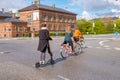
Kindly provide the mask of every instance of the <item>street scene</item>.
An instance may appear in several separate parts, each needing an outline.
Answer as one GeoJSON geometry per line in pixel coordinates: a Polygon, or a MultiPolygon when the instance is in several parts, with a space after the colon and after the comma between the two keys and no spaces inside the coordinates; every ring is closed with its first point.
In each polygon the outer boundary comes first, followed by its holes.
{"type": "Polygon", "coordinates": [[[2,0],[0,3],[0,80],[120,80],[120,23],[120,0],[14,0],[10,1],[6,0],[2,0]]]}
{"type": "MultiPolygon", "coordinates": [[[[117,39],[114,35],[110,34],[112,35],[99,35],[97,36],[93,35],[85,36],[85,40],[86,48],[84,48],[82,53],[76,56],[75,55],[69,56],[65,59],[63,59],[60,55],[59,50],[60,52],[60,46],[63,41],[63,37],[53,37],[53,39],[54,40],[50,41],[51,47],[52,52],[53,52],[55,63],[54,65],[49,65],[49,64],[42,67],[36,69],[35,67],[35,63],[40,60],[39,59],[40,55],[39,56],[39,51],[37,51],[38,42],[38,38],[31,39],[27,38],[21,38],[12,39],[0,40],[0,79],[3,80],[119,80],[120,78],[119,73],[120,75],[120,68],[119,70],[120,62],[120,53],[119,55],[120,50],[120,46],[119,44],[120,38],[118,35],[117,39]]],[[[47,53],[46,58],[48,62],[50,58],[48,53],[47,53]]]]}

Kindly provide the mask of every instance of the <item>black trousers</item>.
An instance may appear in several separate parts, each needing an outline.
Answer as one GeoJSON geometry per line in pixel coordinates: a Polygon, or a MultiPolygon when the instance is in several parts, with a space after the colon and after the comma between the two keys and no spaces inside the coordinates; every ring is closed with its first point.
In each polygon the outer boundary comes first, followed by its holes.
{"type": "Polygon", "coordinates": [[[47,44],[43,51],[45,54],[46,52],[47,49],[48,51],[48,52],[52,58],[53,55],[50,48],[50,43],[48,41],[48,46],[47,44]]]}

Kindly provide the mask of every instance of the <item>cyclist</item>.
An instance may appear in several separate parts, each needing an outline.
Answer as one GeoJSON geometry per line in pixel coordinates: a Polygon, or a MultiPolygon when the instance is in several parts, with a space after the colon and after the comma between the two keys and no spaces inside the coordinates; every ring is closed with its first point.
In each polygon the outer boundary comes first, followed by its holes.
{"type": "Polygon", "coordinates": [[[74,41],[76,42],[80,40],[80,39],[84,39],[83,35],[79,29],[80,28],[76,28],[74,31],[73,36],[74,41]]]}
{"type": "Polygon", "coordinates": [[[73,34],[71,30],[71,26],[69,24],[67,28],[66,28],[64,41],[63,44],[64,44],[68,45],[68,43],[71,47],[73,51],[73,47],[72,38],[73,34]]]}

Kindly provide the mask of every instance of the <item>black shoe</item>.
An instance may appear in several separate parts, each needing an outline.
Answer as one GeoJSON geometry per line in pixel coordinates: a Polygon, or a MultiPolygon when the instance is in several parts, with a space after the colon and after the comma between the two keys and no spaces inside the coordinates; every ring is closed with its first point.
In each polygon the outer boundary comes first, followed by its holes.
{"type": "Polygon", "coordinates": [[[40,67],[40,63],[38,62],[36,62],[35,65],[36,68],[39,68],[40,67]]]}
{"type": "Polygon", "coordinates": [[[56,63],[54,62],[56,61],[52,60],[50,62],[52,65],[56,63]]]}

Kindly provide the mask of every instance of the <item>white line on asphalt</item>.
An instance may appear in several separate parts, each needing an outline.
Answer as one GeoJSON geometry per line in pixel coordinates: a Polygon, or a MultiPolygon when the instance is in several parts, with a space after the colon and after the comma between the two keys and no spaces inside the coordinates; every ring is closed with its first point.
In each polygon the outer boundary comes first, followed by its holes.
{"type": "Polygon", "coordinates": [[[4,54],[4,52],[0,52],[0,54],[4,54]]]}
{"type": "Polygon", "coordinates": [[[111,46],[106,45],[103,47],[109,48],[111,46]]]}
{"type": "Polygon", "coordinates": [[[102,40],[104,41],[100,41],[99,43],[102,47],[104,44],[103,43],[109,40],[102,40]]]}
{"type": "Polygon", "coordinates": [[[58,77],[64,80],[71,80],[60,75],[58,75],[58,77]]]}
{"type": "Polygon", "coordinates": [[[115,50],[120,50],[120,48],[117,48],[116,46],[115,50]]]}

